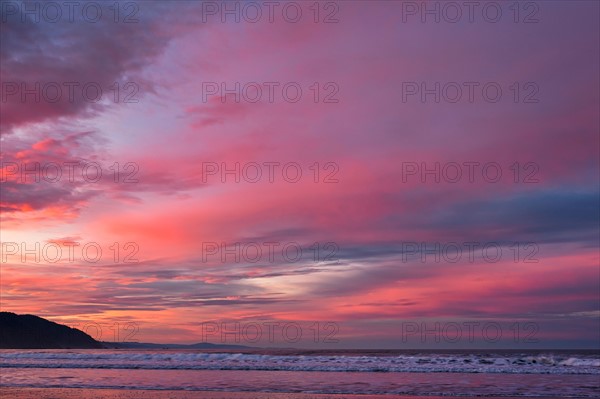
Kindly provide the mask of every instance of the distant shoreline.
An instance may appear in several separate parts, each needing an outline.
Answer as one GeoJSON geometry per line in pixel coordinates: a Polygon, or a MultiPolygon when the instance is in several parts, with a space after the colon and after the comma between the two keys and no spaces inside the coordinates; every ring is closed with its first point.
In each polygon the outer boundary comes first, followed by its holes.
{"type": "Polygon", "coordinates": [[[430,354],[452,355],[457,354],[517,354],[521,353],[532,354],[561,354],[600,355],[600,348],[557,349],[553,348],[515,348],[433,348],[375,349],[324,349],[265,347],[231,346],[214,344],[214,346],[198,346],[206,343],[188,345],[170,344],[142,344],[147,346],[131,346],[116,345],[112,346],[106,342],[99,342],[104,346],[100,348],[0,348],[0,351],[26,351],[75,350],[92,351],[103,350],[112,351],[116,350],[121,351],[189,351],[205,353],[258,354],[263,354],[289,356],[291,355],[340,356],[370,355],[383,356],[430,354]]]}

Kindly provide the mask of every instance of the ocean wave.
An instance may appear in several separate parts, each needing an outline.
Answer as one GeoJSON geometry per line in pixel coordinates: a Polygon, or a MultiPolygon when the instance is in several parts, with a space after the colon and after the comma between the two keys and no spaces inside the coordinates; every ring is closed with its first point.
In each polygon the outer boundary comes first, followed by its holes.
{"type": "Polygon", "coordinates": [[[315,355],[283,355],[236,353],[208,353],[163,351],[30,351],[0,351],[0,367],[9,368],[80,368],[103,369],[147,369],[204,370],[253,370],[379,372],[423,372],[456,373],[509,373],[532,374],[600,374],[600,356],[565,356],[552,354],[538,355],[517,354],[513,355],[475,354],[452,355],[442,354],[383,356],[315,355]]]}

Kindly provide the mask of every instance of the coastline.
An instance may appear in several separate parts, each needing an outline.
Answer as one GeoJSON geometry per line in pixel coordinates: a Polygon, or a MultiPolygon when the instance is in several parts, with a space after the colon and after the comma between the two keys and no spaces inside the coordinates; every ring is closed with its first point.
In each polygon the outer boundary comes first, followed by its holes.
{"type": "MultiPolygon", "coordinates": [[[[95,389],[79,388],[40,388],[0,387],[0,398],[9,397],[13,399],[132,399],[420,399],[445,399],[449,397],[433,396],[391,395],[331,394],[283,393],[245,392],[192,391],[156,390],[95,389]]],[[[486,399],[524,399],[522,398],[499,396],[497,397],[486,397],[486,399]]],[[[554,399],[549,397],[535,397],[535,399],[554,399]]]]}

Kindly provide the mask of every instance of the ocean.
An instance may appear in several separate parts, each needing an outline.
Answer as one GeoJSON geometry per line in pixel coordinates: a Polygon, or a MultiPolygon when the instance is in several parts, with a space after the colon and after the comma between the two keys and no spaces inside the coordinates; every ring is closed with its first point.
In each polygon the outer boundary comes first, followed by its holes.
{"type": "Polygon", "coordinates": [[[336,394],[388,394],[422,396],[442,395],[447,396],[498,396],[600,398],[600,353],[591,351],[446,351],[325,351],[279,350],[270,349],[236,352],[185,350],[106,350],[0,350],[0,386],[5,387],[36,388],[91,388],[242,392],[336,394]]]}

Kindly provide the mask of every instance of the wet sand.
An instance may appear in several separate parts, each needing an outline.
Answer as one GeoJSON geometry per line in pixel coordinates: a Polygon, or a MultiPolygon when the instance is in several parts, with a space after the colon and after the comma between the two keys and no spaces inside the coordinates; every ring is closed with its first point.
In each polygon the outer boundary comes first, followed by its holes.
{"type": "MultiPolygon", "coordinates": [[[[286,393],[229,392],[170,391],[158,390],[125,390],[103,389],[57,388],[0,388],[0,398],[23,399],[425,399],[447,399],[447,397],[431,396],[378,395],[316,394],[286,393]]],[[[522,399],[524,398],[496,397],[486,397],[486,399],[522,399]]],[[[535,399],[552,399],[550,398],[536,397],[535,399]]]]}

